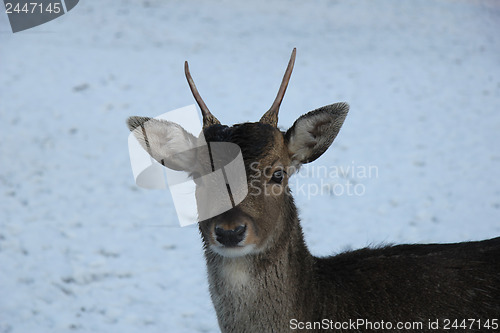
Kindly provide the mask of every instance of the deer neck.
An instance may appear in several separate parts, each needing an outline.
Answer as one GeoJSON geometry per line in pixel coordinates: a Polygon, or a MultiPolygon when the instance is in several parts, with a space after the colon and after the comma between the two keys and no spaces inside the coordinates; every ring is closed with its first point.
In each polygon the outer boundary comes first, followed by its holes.
{"type": "Polygon", "coordinates": [[[241,332],[242,327],[251,328],[252,332],[269,332],[288,327],[290,319],[300,317],[309,317],[304,312],[304,302],[311,298],[313,263],[314,259],[306,247],[295,207],[291,198],[290,210],[281,217],[284,221],[276,221],[286,227],[286,232],[281,234],[266,251],[256,254],[233,258],[223,257],[212,252],[208,249],[205,250],[209,281],[209,288],[222,332],[241,332]]]}

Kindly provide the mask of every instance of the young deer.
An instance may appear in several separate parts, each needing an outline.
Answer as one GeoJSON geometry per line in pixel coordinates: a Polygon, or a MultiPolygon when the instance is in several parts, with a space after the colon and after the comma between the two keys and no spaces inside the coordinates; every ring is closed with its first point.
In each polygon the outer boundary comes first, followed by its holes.
{"type": "MultiPolygon", "coordinates": [[[[500,311],[500,238],[483,241],[450,244],[402,245],[362,249],[322,258],[311,255],[305,243],[295,204],[288,188],[289,176],[303,164],[314,161],[325,152],[338,134],[350,107],[345,103],[337,103],[314,110],[298,118],[290,129],[283,133],[277,128],[279,108],[291,74],[295,58],[294,49],[277,96],[271,107],[258,122],[250,122],[229,126],[222,125],[206,106],[195,86],[185,62],[185,73],[191,90],[203,114],[203,132],[206,142],[229,142],[237,144],[242,151],[249,187],[258,188],[262,191],[250,191],[243,201],[231,210],[199,223],[207,265],[210,293],[222,332],[249,333],[287,332],[297,330],[310,332],[345,331],[369,331],[382,322],[393,331],[409,331],[396,323],[417,323],[411,328],[420,332],[436,332],[435,320],[439,320],[439,329],[455,320],[466,320],[468,331],[498,331],[500,311]]],[[[198,139],[175,123],[143,117],[130,117],[127,125],[150,155],[168,167],[193,173],[199,172],[192,156],[173,161],[171,157],[188,147],[195,147],[198,139]]]]}

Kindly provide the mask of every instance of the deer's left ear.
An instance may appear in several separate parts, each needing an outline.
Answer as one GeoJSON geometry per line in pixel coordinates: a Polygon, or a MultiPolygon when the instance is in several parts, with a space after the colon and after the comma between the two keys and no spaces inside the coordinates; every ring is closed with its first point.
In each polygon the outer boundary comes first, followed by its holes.
{"type": "Polygon", "coordinates": [[[127,121],[127,125],[142,147],[158,162],[171,169],[179,171],[181,170],[190,172],[196,163],[196,138],[179,125],[173,122],[145,117],[130,117],[127,121]]]}
{"type": "Polygon", "coordinates": [[[290,129],[286,132],[285,137],[292,161],[293,166],[298,167],[302,164],[312,162],[324,153],[335,139],[344,121],[349,109],[349,105],[345,103],[335,103],[312,111],[298,118],[290,129]]]}

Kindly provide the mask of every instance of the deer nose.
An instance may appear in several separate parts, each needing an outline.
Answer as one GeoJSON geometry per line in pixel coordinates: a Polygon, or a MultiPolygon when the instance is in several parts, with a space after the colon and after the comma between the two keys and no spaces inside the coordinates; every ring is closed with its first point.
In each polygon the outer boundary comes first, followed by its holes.
{"type": "Polygon", "coordinates": [[[233,229],[225,229],[220,226],[215,226],[215,232],[216,240],[221,244],[227,247],[235,247],[245,238],[246,234],[246,225],[240,225],[233,229]]]}

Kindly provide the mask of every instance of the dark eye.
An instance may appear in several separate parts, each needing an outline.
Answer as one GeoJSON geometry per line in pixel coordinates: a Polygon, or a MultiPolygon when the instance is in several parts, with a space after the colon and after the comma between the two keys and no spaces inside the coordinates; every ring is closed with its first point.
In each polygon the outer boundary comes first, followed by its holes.
{"type": "Polygon", "coordinates": [[[272,174],[271,181],[272,181],[278,184],[282,183],[284,176],[284,171],[282,170],[277,170],[272,174]]]}

